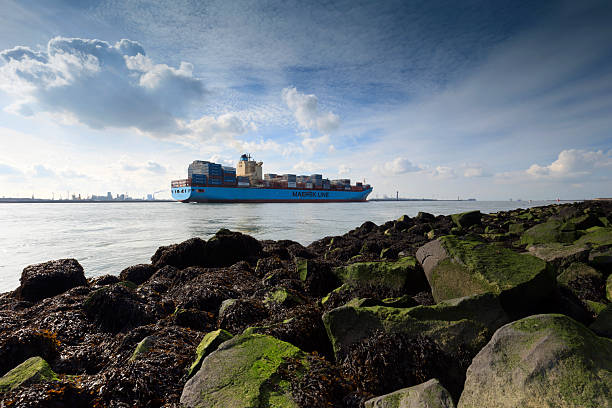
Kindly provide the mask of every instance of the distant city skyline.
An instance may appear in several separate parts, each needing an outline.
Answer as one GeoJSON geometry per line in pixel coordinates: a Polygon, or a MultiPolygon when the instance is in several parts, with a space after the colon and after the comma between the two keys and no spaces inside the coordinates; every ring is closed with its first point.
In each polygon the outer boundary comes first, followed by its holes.
{"type": "Polygon", "coordinates": [[[334,1],[316,5],[309,2],[254,2],[250,1],[160,2],[5,0],[0,15],[0,196],[51,198],[54,193],[70,191],[88,195],[120,190],[141,198],[154,193],[169,199],[170,180],[186,177],[188,164],[197,158],[234,166],[241,153],[249,153],[264,164],[264,173],[322,174],[326,177],[366,181],[375,187],[371,197],[396,196],[419,198],[498,200],[612,197],[612,5],[609,1],[421,2],[390,1],[374,2],[334,1]]]}

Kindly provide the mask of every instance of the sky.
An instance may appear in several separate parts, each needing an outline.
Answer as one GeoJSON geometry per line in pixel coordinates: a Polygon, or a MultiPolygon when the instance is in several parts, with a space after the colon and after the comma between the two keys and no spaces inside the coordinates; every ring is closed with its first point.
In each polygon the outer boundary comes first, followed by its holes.
{"type": "Polygon", "coordinates": [[[310,1],[154,1],[0,0],[0,197],[48,197],[117,193],[140,197],[156,192],[156,198],[169,198],[170,180],[186,178],[188,163],[199,158],[234,166],[242,152],[264,162],[264,173],[322,174],[329,178],[348,178],[373,184],[372,197],[396,196],[415,198],[499,200],[612,197],[612,3],[608,1],[310,1]]]}

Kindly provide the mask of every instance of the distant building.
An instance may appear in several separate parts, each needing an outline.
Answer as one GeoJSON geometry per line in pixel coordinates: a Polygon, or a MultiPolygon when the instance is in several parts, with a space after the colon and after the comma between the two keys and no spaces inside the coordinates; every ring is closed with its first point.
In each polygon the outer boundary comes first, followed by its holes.
{"type": "Polygon", "coordinates": [[[106,195],[107,200],[112,200],[112,196],[111,192],[107,192],[107,197],[106,195]]]}
{"type": "Polygon", "coordinates": [[[152,194],[147,194],[147,198],[146,199],[150,201],[153,200],[154,200],[154,198],[152,194]]]}

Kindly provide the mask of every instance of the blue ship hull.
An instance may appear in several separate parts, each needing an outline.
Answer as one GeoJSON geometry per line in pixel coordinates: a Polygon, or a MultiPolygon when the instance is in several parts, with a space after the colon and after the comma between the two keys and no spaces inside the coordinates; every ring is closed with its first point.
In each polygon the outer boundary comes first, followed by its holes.
{"type": "Polygon", "coordinates": [[[250,202],[289,202],[293,203],[306,202],[355,202],[366,201],[367,197],[373,189],[371,188],[360,191],[324,190],[281,188],[260,188],[225,186],[186,186],[182,187],[172,188],[172,195],[174,199],[184,202],[228,202],[239,203],[250,202]]]}

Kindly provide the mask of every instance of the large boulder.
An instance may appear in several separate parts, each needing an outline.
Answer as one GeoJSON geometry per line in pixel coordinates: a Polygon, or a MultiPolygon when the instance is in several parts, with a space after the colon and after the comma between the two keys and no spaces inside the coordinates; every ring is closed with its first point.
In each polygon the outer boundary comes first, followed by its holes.
{"type": "Polygon", "coordinates": [[[23,300],[34,302],[63,293],[72,288],[78,286],[87,286],[87,281],[82,267],[76,259],[61,259],[28,266],[23,271],[20,280],[21,284],[16,291],[16,297],[23,300]]]}
{"type": "Polygon", "coordinates": [[[201,367],[193,377],[186,382],[179,402],[188,407],[264,408],[271,407],[298,407],[291,397],[288,383],[281,380],[280,371],[288,359],[305,361],[305,354],[297,347],[269,336],[256,334],[248,334],[235,337],[223,343],[203,360],[201,367]]]}
{"type": "Polygon", "coordinates": [[[160,268],[167,265],[176,267],[180,269],[190,266],[204,265],[206,260],[206,241],[199,238],[192,238],[183,242],[166,246],[159,247],[151,259],[152,263],[155,267],[160,268]]]}
{"type": "Polygon", "coordinates": [[[487,345],[476,356],[468,370],[464,389],[457,408],[500,407],[595,407],[608,408],[612,406],[612,340],[597,336],[579,323],[564,315],[535,315],[506,325],[498,330],[487,345]]]}
{"type": "Polygon", "coordinates": [[[412,336],[425,335],[431,337],[443,351],[454,353],[460,346],[476,352],[485,344],[496,329],[508,321],[508,317],[502,308],[497,297],[491,293],[476,296],[449,300],[433,306],[418,306],[410,308],[400,308],[381,306],[364,307],[348,305],[336,308],[323,315],[323,321],[335,353],[364,338],[374,331],[381,330],[385,332],[401,332],[412,336]]]}
{"type": "Polygon", "coordinates": [[[521,237],[520,242],[527,245],[542,244],[558,242],[563,243],[572,243],[577,237],[576,228],[574,224],[555,219],[551,219],[546,222],[535,225],[524,232],[521,237]]]}
{"type": "Polygon", "coordinates": [[[451,217],[456,226],[460,228],[466,229],[474,225],[481,225],[481,220],[482,214],[477,210],[472,211],[456,214],[452,214],[451,217]]]}
{"type": "Polygon", "coordinates": [[[152,321],[152,314],[148,311],[144,302],[133,290],[119,283],[111,286],[106,286],[91,293],[83,303],[83,308],[87,317],[99,326],[102,330],[115,333],[131,328],[146,324],[152,321]]]}
{"type": "Polygon", "coordinates": [[[572,292],[577,297],[582,300],[599,301],[603,300],[605,296],[604,288],[605,284],[605,280],[600,272],[588,265],[580,262],[575,262],[570,265],[561,273],[557,277],[557,281],[560,286],[565,288],[572,292]]]}
{"type": "Polygon", "coordinates": [[[30,384],[36,382],[58,380],[58,378],[49,365],[43,358],[36,356],[28,359],[10,371],[0,378],[0,395],[5,392],[16,388],[23,384],[30,384]]]}
{"type": "Polygon", "coordinates": [[[429,289],[427,282],[422,270],[418,266],[414,257],[408,256],[395,261],[365,262],[360,262],[341,267],[335,269],[335,273],[341,282],[352,288],[372,286],[387,289],[392,292],[414,294],[429,289]]]}
{"type": "Polygon", "coordinates": [[[207,242],[206,247],[207,253],[206,266],[217,267],[230,266],[242,260],[251,261],[256,261],[257,257],[261,255],[262,251],[262,245],[258,240],[248,235],[237,232],[230,231],[226,229],[221,229],[207,242]]]}
{"type": "Polygon", "coordinates": [[[574,262],[587,262],[589,258],[589,248],[585,245],[576,245],[556,243],[550,243],[548,244],[543,244],[533,245],[527,248],[531,254],[551,264],[557,271],[562,269],[574,262]]]}
{"type": "Polygon", "coordinates": [[[191,378],[200,368],[204,359],[211,353],[217,349],[219,345],[233,337],[232,334],[227,331],[222,329],[216,330],[206,334],[197,347],[196,352],[196,357],[194,361],[187,371],[187,379],[191,378]]]}
{"type": "Polygon", "coordinates": [[[157,271],[156,267],[150,264],[139,264],[128,267],[121,271],[119,277],[121,281],[129,281],[139,285],[146,281],[157,271]]]}
{"type": "Polygon", "coordinates": [[[528,254],[521,254],[506,248],[467,237],[446,236],[430,242],[417,250],[417,258],[421,263],[432,290],[433,297],[437,301],[490,292],[500,295],[500,300],[508,312],[514,315],[524,315],[548,306],[548,302],[553,298],[555,290],[554,274],[544,261],[528,254]]]}
{"type": "Polygon", "coordinates": [[[365,408],[456,408],[449,393],[440,383],[437,379],[432,379],[424,383],[411,387],[406,388],[378,397],[369,400],[365,402],[365,408]]]}
{"type": "Polygon", "coordinates": [[[587,233],[575,241],[575,244],[580,245],[588,244],[595,248],[606,247],[612,245],[612,227],[592,227],[585,232],[587,233]]]}

